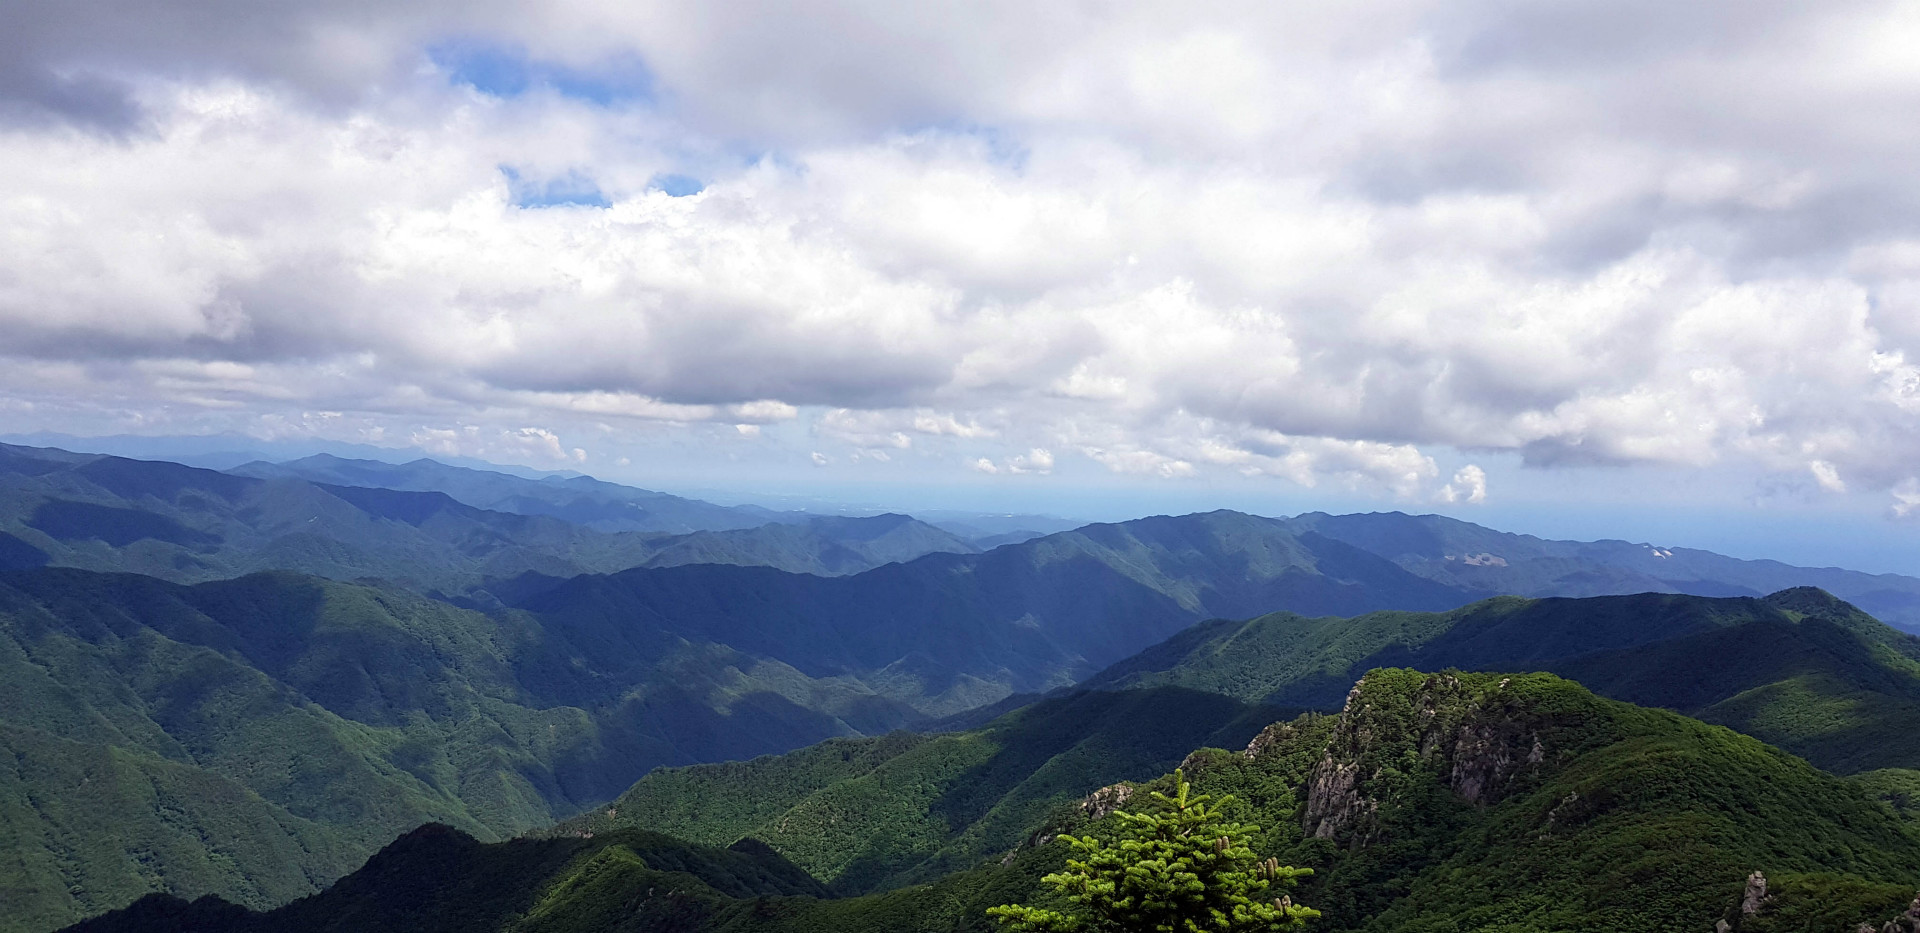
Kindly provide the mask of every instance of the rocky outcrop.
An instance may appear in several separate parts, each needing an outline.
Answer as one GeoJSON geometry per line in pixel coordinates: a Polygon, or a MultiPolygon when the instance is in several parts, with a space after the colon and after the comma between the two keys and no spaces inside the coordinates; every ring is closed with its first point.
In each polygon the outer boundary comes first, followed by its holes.
{"type": "Polygon", "coordinates": [[[1747,879],[1740,906],[1741,917],[1751,917],[1756,915],[1762,910],[1769,898],[1767,891],[1767,882],[1762,872],[1756,869],[1747,879]]]}
{"type": "MultiPolygon", "coordinates": [[[[1726,916],[1715,922],[1714,933],[1737,933],[1747,926],[1746,922],[1762,913],[1772,899],[1768,892],[1768,883],[1763,873],[1757,869],[1748,876],[1737,906],[1726,916]]],[[[1871,927],[1863,926],[1864,933],[1877,933],[1871,927]]]]}
{"type": "Polygon", "coordinates": [[[1241,754],[1246,759],[1256,759],[1270,749],[1298,735],[1299,731],[1292,722],[1277,722],[1267,727],[1252,739],[1241,754]]]}
{"type": "Polygon", "coordinates": [[[1134,787],[1123,783],[1104,787],[1083,798],[1079,805],[1081,813],[1090,820],[1100,820],[1110,815],[1126,804],[1134,794],[1134,787]]]}
{"type": "Polygon", "coordinates": [[[1303,822],[1308,833],[1315,838],[1333,838],[1349,828],[1364,825],[1377,813],[1379,802],[1361,795],[1357,788],[1360,772],[1359,763],[1338,761],[1330,756],[1315,765],[1307,783],[1307,798],[1303,812],[1303,822]]]}
{"type": "Polygon", "coordinates": [[[1491,725],[1479,723],[1462,725],[1454,744],[1454,761],[1448,785],[1465,800],[1479,804],[1487,799],[1514,769],[1514,763],[1509,749],[1491,725]]]}
{"type": "MultiPolygon", "coordinates": [[[[1410,748],[1459,798],[1476,805],[1487,806],[1502,800],[1518,778],[1539,772],[1548,762],[1549,748],[1526,714],[1500,698],[1510,681],[1469,683],[1454,675],[1427,675],[1408,695],[1404,678],[1377,693],[1365,677],[1349,693],[1322,760],[1313,767],[1307,780],[1302,816],[1303,830],[1315,838],[1343,839],[1360,846],[1373,836],[1383,801],[1370,794],[1373,779],[1385,765],[1402,760],[1410,748]]],[[[1262,732],[1248,748],[1249,758],[1285,739],[1289,733],[1278,724],[1262,732]]]]}

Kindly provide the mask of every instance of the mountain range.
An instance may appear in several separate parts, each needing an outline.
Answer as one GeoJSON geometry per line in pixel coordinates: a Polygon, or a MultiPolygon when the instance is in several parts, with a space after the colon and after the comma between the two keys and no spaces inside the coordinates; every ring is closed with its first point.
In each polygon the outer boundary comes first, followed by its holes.
{"type": "MultiPolygon", "coordinates": [[[[823,918],[930,909],[915,892],[944,891],[949,906],[1038,877],[989,866],[1041,864],[1025,843],[1073,814],[1084,795],[1116,781],[1151,781],[1203,745],[1239,746],[1273,720],[1350,708],[1353,683],[1372,669],[1550,671],[1607,697],[1723,725],[1801,757],[1895,811],[1920,790],[1920,640],[1881,623],[1916,626],[1920,579],[1791,566],[1625,542],[1551,542],[1436,516],[1385,514],[1267,518],[1226,511],[1099,524],[995,545],[902,515],[763,514],[573,477],[523,477],[421,461],[397,465],[323,457],[219,472],[160,462],[0,445],[0,740],[14,755],[0,770],[0,931],[45,931],[156,891],[197,898],[232,923],[321,890],[413,827],[438,825],[367,868],[442,857],[491,872],[531,851],[550,875],[585,857],[658,880],[660,858],[682,865],[719,899],[687,905],[688,918],[792,908],[795,928],[835,928],[823,918]]],[[[1342,908],[1355,930],[1394,914],[1378,904],[1342,908]]],[[[391,893],[363,873],[345,886],[380,901],[391,893]]],[[[1879,868],[1851,872],[1849,884],[1898,880],[1879,868]]],[[[1304,736],[1332,726],[1310,716],[1292,726],[1304,736]]],[[[1395,862],[1394,885],[1429,870],[1395,862]]],[[[1601,719],[1632,717],[1598,699],[1601,719]]]]}
{"type": "Polygon", "coordinates": [[[1840,774],[1892,767],[1920,769],[1920,637],[1897,631],[1817,588],[1796,588],[1761,597],[1706,598],[1657,594],[1577,599],[1501,597],[1445,613],[1381,612],[1348,619],[1277,613],[1242,622],[1220,620],[1197,625],[1083,682],[1095,689],[1177,686],[1267,703],[1326,709],[1338,704],[1347,686],[1368,669],[1384,666],[1550,671],[1570,678],[1605,696],[1673,710],[1748,733],[1840,774]]]}
{"type": "MultiPolygon", "coordinates": [[[[659,523],[678,525],[706,517],[721,527],[684,533],[604,531],[545,514],[487,510],[466,504],[447,492],[322,483],[291,476],[260,478],[157,462],[0,445],[0,569],[50,565],[136,572],[185,583],[222,579],[262,570],[294,570],[342,580],[379,579],[445,598],[487,601],[484,584],[531,573],[564,577],[587,572],[702,562],[743,563],[820,574],[848,573],[933,552],[974,552],[978,548],[948,532],[899,515],[856,517],[792,515],[771,523],[765,515],[636,490],[615,505],[631,524],[659,513],[659,523]]],[[[453,477],[456,490],[485,484],[471,477],[494,476],[504,487],[545,489],[551,482],[608,486],[584,478],[533,480],[460,468],[413,465],[407,476],[453,477]]],[[[555,501],[550,511],[594,513],[584,499],[555,501]]]]}
{"type": "Polygon", "coordinates": [[[596,480],[590,477],[550,475],[535,479],[493,471],[446,465],[424,457],[402,464],[320,454],[281,463],[254,461],[229,469],[227,473],[265,479],[297,479],[326,485],[391,489],[399,491],[442,493],[460,503],[482,510],[557,518],[601,532],[663,532],[672,534],[752,528],[773,522],[802,520],[805,514],[783,513],[752,506],[730,507],[596,480]]]}
{"type": "Polygon", "coordinates": [[[1818,590],[1787,590],[1763,599],[1657,595],[1534,600],[1506,597],[1443,613],[1378,612],[1351,618],[1280,615],[1194,626],[1089,678],[1093,690],[1041,701],[973,730],[944,735],[887,734],[903,726],[934,727],[921,710],[884,692],[901,682],[808,670],[710,640],[723,634],[655,631],[650,642],[613,629],[605,592],[551,591],[552,606],[481,614],[402,591],[275,573],[185,587],[135,575],[44,568],[0,575],[0,704],[19,766],[1,777],[0,832],[17,842],[15,871],[0,872],[0,893],[22,909],[18,930],[51,928],[42,918],[79,918],[155,888],[267,907],[321,887],[407,827],[432,821],[481,839],[502,839],[583,812],[557,832],[663,831],[720,848],[755,837],[840,894],[861,894],[934,881],[1016,844],[1074,798],[1116,780],[1151,778],[1200,744],[1238,745],[1287,707],[1339,709],[1353,672],[1385,661],[1428,668],[1547,668],[1587,679],[1600,691],[1696,714],[1792,749],[1829,770],[1920,791],[1920,643],[1818,590]],[[87,817],[103,808],[135,814],[132,824],[105,829],[87,817]],[[782,751],[826,739],[829,744],[736,765],[696,765],[782,751]]]}
{"type": "MultiPolygon", "coordinates": [[[[1315,872],[1292,896],[1322,912],[1312,928],[1333,931],[1517,930],[1622,933],[1813,931],[1887,928],[1906,932],[1920,875],[1920,824],[1860,782],[1832,777],[1753,739],[1669,713],[1603,699],[1551,674],[1459,674],[1377,669],[1354,685],[1340,712],[1274,723],[1234,749],[1196,749],[1179,763],[1197,792],[1232,795],[1228,816],[1257,825],[1255,851],[1315,872]]],[[[72,929],[77,933],[140,933],[184,929],[229,933],[359,930],[460,931],[729,931],[733,933],[939,933],[993,929],[983,909],[999,903],[1046,901],[1039,878],[1062,865],[1057,833],[1112,834],[1115,808],[1139,807],[1148,790],[1171,791],[1174,777],[1114,784],[1027,821],[1028,835],[923,883],[838,899],[803,890],[801,864],[879,879],[924,859],[931,843],[968,832],[967,819],[1021,796],[1027,767],[994,773],[1006,746],[971,764],[918,753],[961,738],[830,745],[774,760],[664,775],[622,798],[597,827],[485,846],[441,826],[411,832],[324,893],[262,915],[210,898],[190,902],[160,894],[72,929]],[[658,822],[706,843],[666,839],[629,825],[658,822]],[[742,828],[778,837],[771,846],[742,828]],[[740,794],[743,783],[770,798],[740,794]]],[[[1142,704],[1183,702],[1165,693],[1142,704]]]]}
{"type": "MultiPolygon", "coordinates": [[[[839,517],[720,506],[579,477],[528,478],[420,460],[401,465],[318,456],[282,464],[248,464],[229,474],[161,462],[0,445],[0,566],[58,565],[139,572],[185,583],[260,570],[294,570],[342,580],[379,579],[491,609],[496,588],[521,598],[542,579],[690,564],[764,566],[813,575],[849,575],[930,556],[978,552],[976,542],[904,516],[839,517]],[[650,524],[676,532],[635,530],[650,524]]],[[[1098,525],[1000,545],[1025,549],[1029,560],[999,561],[1002,567],[1088,558],[1179,605],[1182,618],[1246,617],[1274,610],[1350,614],[1373,608],[1450,608],[1493,595],[1577,596],[1649,592],[1758,596],[1789,586],[1816,585],[1895,625],[1920,630],[1920,578],[1734,559],[1702,551],[1615,542],[1562,542],[1499,532],[1442,516],[1387,513],[1266,518],[1218,512],[1098,525]]]]}

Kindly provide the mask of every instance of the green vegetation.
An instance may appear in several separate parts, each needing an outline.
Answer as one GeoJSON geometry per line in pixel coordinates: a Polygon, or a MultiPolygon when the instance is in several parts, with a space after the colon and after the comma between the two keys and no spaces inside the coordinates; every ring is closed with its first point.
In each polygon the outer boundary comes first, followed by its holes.
{"type": "Polygon", "coordinates": [[[267,908],[313,892],[316,880],[334,879],[359,865],[365,851],[334,829],[292,814],[231,780],[144,752],[69,741],[35,729],[0,724],[0,904],[6,905],[0,927],[13,930],[49,930],[161,888],[189,897],[216,894],[252,907],[267,908]]]}
{"type": "Polygon", "coordinates": [[[1920,821],[1920,771],[1908,769],[1882,769],[1854,775],[1851,780],[1858,787],[1892,807],[1895,812],[1908,819],[1920,821]]]}
{"type": "Polygon", "coordinates": [[[1819,590],[1794,589],[1760,599],[1649,594],[1572,600],[1501,597],[1444,613],[1380,612],[1345,620],[1278,613],[1243,622],[1209,622],[1192,628],[1089,679],[1098,687],[1177,685],[1273,703],[1331,707],[1359,672],[1387,663],[1426,669],[1544,669],[1571,678],[1606,696],[1675,710],[1749,733],[1838,773],[1920,765],[1920,638],[1898,632],[1819,590]]]}
{"type": "Polygon", "coordinates": [[[1086,693],[1034,703],[975,731],[933,736],[895,734],[879,738],[835,740],[801,751],[742,762],[656,770],[608,807],[560,825],[555,833],[601,832],[616,826],[646,827],[706,844],[727,845],[748,838],[762,841],[841,892],[859,893],[937,878],[1013,848],[1028,838],[1037,823],[1101,786],[1125,779],[1142,780],[1166,772],[1197,745],[1244,742],[1282,712],[1194,691],[1164,689],[1121,693],[1086,693]]]}
{"type": "Polygon", "coordinates": [[[1159,806],[1143,812],[1115,811],[1119,840],[1111,846],[1096,836],[1059,836],[1082,857],[1069,859],[1065,870],[1041,878],[1077,909],[1062,911],[1013,904],[989,909],[988,915],[1023,933],[1127,933],[1144,930],[1172,933],[1250,933],[1296,929],[1320,913],[1292,903],[1290,896],[1268,897],[1311,871],[1280,866],[1276,859],[1259,860],[1246,841],[1257,828],[1220,819],[1220,807],[1232,802],[1231,796],[1210,807],[1208,795],[1193,795],[1183,774],[1176,770],[1174,794],[1149,793],[1159,806]]]}
{"type": "MultiPolygon", "coordinates": [[[[1182,770],[1196,792],[1215,795],[1220,822],[1247,824],[1244,848],[1314,872],[1299,883],[1297,898],[1323,912],[1309,929],[1372,932],[1477,930],[1511,933],[1648,933],[1710,929],[1730,917],[1741,931],[1827,933],[1894,916],[1920,888],[1920,829],[1854,779],[1835,778],[1746,736],[1667,712],[1602,699],[1554,675],[1478,675],[1382,670],[1367,674],[1338,716],[1307,715],[1268,727],[1242,751],[1203,750],[1187,757],[1182,770]],[[1739,911],[1749,874],[1758,868],[1772,881],[1771,896],[1752,916],[1739,911]]],[[[217,933],[305,933],[319,930],[456,928],[401,923],[431,905],[459,905],[462,931],[725,931],[729,933],[984,933],[995,926],[986,909],[1011,902],[1059,912],[1074,905],[1043,878],[1066,869],[1059,833],[1117,844],[1128,828],[1110,807],[1156,792],[1178,799],[1178,778],[1164,775],[1143,785],[1117,785],[1031,823],[1021,841],[928,882],[840,899],[724,888],[707,868],[676,869],[662,841],[651,855],[625,841],[629,829],[486,846],[448,838],[424,855],[400,844],[325,893],[268,914],[236,914],[218,904],[155,899],[85,926],[87,933],[149,932],[189,914],[217,933]],[[431,855],[457,849],[465,862],[431,855]]],[[[743,841],[734,850],[776,859],[762,846],[743,841]]]]}
{"type": "MultiPolygon", "coordinates": [[[[1868,806],[1864,824],[1911,827],[1920,757],[1920,643],[1815,590],[1726,599],[1655,594],[1585,600],[1501,598],[1440,613],[1497,584],[1553,593],[1638,587],[1743,592],[1758,580],[1815,576],[1897,608],[1913,581],[1761,565],[1611,542],[1574,546],[1404,515],[1264,519],[1227,512],[1085,527],[985,553],[901,515],[734,528],[761,516],[579,480],[533,481],[417,463],[385,472],[345,461],[243,477],[167,464],[0,447],[0,738],[15,756],[0,780],[2,931],[42,929],[156,890],[267,907],[319,889],[394,836],[429,821],[488,842],[575,817],[558,834],[589,843],[634,829],[663,830],[707,846],[765,846],[848,897],[824,901],[703,880],[680,923],[735,929],[984,929],[986,906],[1051,896],[1039,882],[1062,857],[1028,842],[1058,831],[1105,833],[1075,801],[1115,780],[1147,780],[1186,760],[1196,787],[1236,797],[1232,819],[1264,827],[1252,847],[1319,870],[1304,890],[1329,921],[1356,929],[1402,916],[1438,853],[1498,877],[1513,840],[1466,848],[1506,803],[1464,792],[1422,744],[1378,770],[1377,810],[1328,830],[1315,770],[1339,732],[1334,719],[1300,719],[1256,756],[1187,755],[1198,745],[1237,745],[1278,714],[1248,704],[1336,709],[1358,673],[1376,667],[1552,670],[1616,698],[1728,725],[1855,779],[1816,786],[1751,763],[1739,744],[1694,763],[1868,806]],[[966,732],[914,737],[892,731],[1073,683],[1109,664],[1096,693],[1056,698],[966,732]],[[1281,607],[1356,618],[1277,614],[1242,622],[1193,622],[1281,607]],[[672,536],[650,531],[703,516],[713,530],[672,536]],[[360,585],[257,570],[292,567],[360,585]],[[1209,784],[1258,765],[1243,787],[1209,784]],[[800,755],[747,760],[825,740],[800,755]]],[[[1844,891],[1885,900],[1909,880],[1860,852],[1895,852],[1895,843],[1845,844],[1815,823],[1810,839],[1761,850],[1743,828],[1719,843],[1778,874],[1775,923],[1819,915],[1844,891]]],[[[600,847],[510,922],[566,930],[591,903],[630,911],[629,880],[663,869],[648,855],[600,847]]],[[[1586,731],[1624,775],[1659,774],[1662,760],[1630,761],[1623,738],[1586,731]]],[[[1647,801],[1648,812],[1684,813],[1746,792],[1689,785],[1695,797],[1647,801]]],[[[1485,916],[1557,924],[1561,914],[1520,912],[1497,891],[1485,916]]],[[[1571,758],[1513,780],[1551,782],[1577,769],[1571,758]]],[[[1707,898],[1704,874],[1681,886],[1707,898]]]]}
{"type": "Polygon", "coordinates": [[[124,904],[145,891],[219,895],[249,906],[266,908],[319,889],[400,833],[424,822],[444,823],[489,840],[544,826],[614,796],[654,765],[763,754],[854,731],[827,710],[843,707],[885,727],[904,720],[871,694],[718,649],[671,648],[655,665],[586,654],[519,613],[488,616],[396,591],[277,573],[185,587],[144,577],[46,568],[0,576],[0,735],[16,753],[0,776],[0,889],[8,895],[0,930],[41,930],[124,904]]]}

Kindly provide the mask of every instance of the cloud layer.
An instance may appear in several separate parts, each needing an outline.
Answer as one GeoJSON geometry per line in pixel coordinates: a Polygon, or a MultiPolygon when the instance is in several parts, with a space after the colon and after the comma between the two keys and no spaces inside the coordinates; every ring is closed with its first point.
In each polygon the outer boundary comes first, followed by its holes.
{"type": "Polygon", "coordinates": [[[87,413],[133,430],[214,418],[242,428],[456,443],[470,428],[551,459],[592,463],[588,426],[712,422],[749,444],[761,425],[806,420],[821,453],[943,450],[955,470],[1045,476],[1072,457],[1146,477],[1229,471],[1464,503],[1499,494],[1471,459],[1507,452],[1535,465],[1646,463],[1767,470],[1832,494],[1867,492],[1909,513],[1920,444],[1920,129],[1920,4],[1394,3],[1077,5],[785,3],[162,4],[16,3],[0,14],[0,385],[16,421],[50,428],[87,413]]]}

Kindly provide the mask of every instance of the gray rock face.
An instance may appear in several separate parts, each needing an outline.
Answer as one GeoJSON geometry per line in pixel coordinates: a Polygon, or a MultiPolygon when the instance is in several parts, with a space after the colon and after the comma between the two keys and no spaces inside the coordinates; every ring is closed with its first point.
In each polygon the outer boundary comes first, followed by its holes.
{"type": "Polygon", "coordinates": [[[1079,806],[1082,813],[1092,820],[1104,819],[1126,804],[1134,794],[1134,788],[1126,784],[1115,784],[1097,790],[1082,800],[1079,806]]]}
{"type": "Polygon", "coordinates": [[[1378,802],[1360,796],[1356,791],[1360,768],[1357,763],[1337,761],[1330,756],[1316,764],[1307,784],[1308,794],[1303,816],[1304,824],[1314,838],[1333,838],[1338,833],[1377,811],[1378,802]]]}
{"type": "Polygon", "coordinates": [[[1767,882],[1761,871],[1756,870],[1748,877],[1740,908],[1741,917],[1751,917],[1759,913],[1769,898],[1767,892],[1767,882]]]}
{"type": "Polygon", "coordinates": [[[1514,769],[1514,762],[1506,745],[1488,723],[1462,725],[1454,746],[1454,765],[1448,784],[1464,799],[1477,804],[1485,801],[1514,769]]]}
{"type": "MultiPolygon", "coordinates": [[[[1302,813],[1303,829],[1315,838],[1348,838],[1356,845],[1365,844],[1382,802],[1368,796],[1367,789],[1389,747],[1400,748],[1410,743],[1420,758],[1439,770],[1451,790],[1470,803],[1485,806],[1501,800],[1517,778],[1544,767],[1550,754],[1537,731],[1498,702],[1499,690],[1481,697],[1451,675],[1433,675],[1413,698],[1412,710],[1389,702],[1390,709],[1375,709],[1368,697],[1365,678],[1350,692],[1323,759],[1310,771],[1302,813]]],[[[1250,758],[1288,735],[1277,726],[1262,732],[1247,749],[1250,758]]]]}

